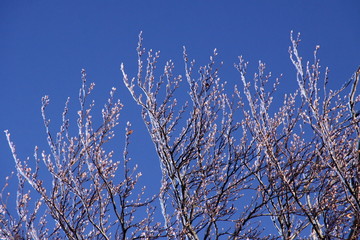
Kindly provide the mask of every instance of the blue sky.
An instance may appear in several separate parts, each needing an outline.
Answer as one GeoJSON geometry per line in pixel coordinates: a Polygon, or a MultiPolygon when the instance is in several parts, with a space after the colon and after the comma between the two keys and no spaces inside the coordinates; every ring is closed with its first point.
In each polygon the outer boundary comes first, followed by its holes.
{"type": "MultiPolygon", "coordinates": [[[[54,131],[58,129],[61,112],[67,97],[71,97],[73,112],[77,110],[77,96],[81,81],[81,69],[86,68],[88,76],[88,81],[97,83],[93,96],[98,106],[102,106],[112,86],[118,88],[118,96],[125,106],[121,119],[117,141],[122,145],[123,141],[122,132],[126,122],[130,119],[135,130],[132,143],[133,159],[139,164],[146,180],[154,179],[151,170],[160,173],[157,160],[149,138],[140,119],[140,110],[132,101],[122,82],[122,76],[119,69],[120,63],[124,62],[129,75],[133,77],[136,73],[136,47],[138,32],[143,31],[144,47],[162,51],[160,64],[169,59],[173,59],[180,74],[183,68],[182,55],[182,46],[186,46],[190,57],[196,59],[199,64],[206,64],[214,48],[218,49],[220,61],[225,61],[219,76],[231,85],[239,83],[239,77],[233,65],[237,60],[237,56],[242,55],[250,62],[250,69],[256,70],[258,60],[266,62],[269,70],[275,76],[284,73],[282,84],[287,89],[293,89],[296,85],[294,69],[289,59],[288,53],[290,31],[300,32],[302,37],[301,52],[305,59],[312,59],[312,54],[316,44],[321,46],[319,54],[323,68],[329,66],[331,86],[339,87],[347,80],[360,64],[360,2],[355,0],[341,1],[316,1],[312,0],[292,1],[287,0],[279,1],[258,0],[250,1],[235,0],[212,1],[161,1],[157,0],[147,1],[117,1],[111,0],[89,1],[20,1],[0,0],[0,131],[8,129],[11,133],[20,158],[31,157],[35,144],[46,150],[46,137],[40,112],[41,97],[49,94],[51,101],[49,113],[54,131]]],[[[14,164],[4,134],[0,138],[0,183],[3,183],[4,177],[14,170],[14,164]]],[[[280,99],[285,89],[279,92],[280,99]]]]}

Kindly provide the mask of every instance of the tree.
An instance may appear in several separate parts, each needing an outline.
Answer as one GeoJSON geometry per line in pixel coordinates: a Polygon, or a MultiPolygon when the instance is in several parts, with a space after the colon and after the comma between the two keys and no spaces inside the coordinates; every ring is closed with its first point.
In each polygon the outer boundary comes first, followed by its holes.
{"type": "Polygon", "coordinates": [[[360,162],[359,117],[355,107],[360,98],[356,94],[360,73],[360,67],[354,74],[338,91],[327,90],[328,68],[321,81],[320,63],[317,57],[318,46],[315,50],[313,63],[304,63],[298,52],[299,36],[295,39],[291,36],[290,59],[295,67],[298,89],[293,93],[285,95],[283,104],[276,110],[272,104],[280,79],[273,80],[261,61],[252,83],[247,78],[247,64],[241,56],[235,67],[239,71],[242,87],[236,87],[230,93],[219,77],[219,64],[215,63],[216,50],[207,65],[199,68],[199,78],[194,77],[195,62],[188,59],[187,51],[184,47],[185,75],[174,76],[174,62],[168,61],[161,76],[155,76],[159,52],[149,51],[144,64],[145,50],[142,45],[143,40],[140,33],[138,48],[138,71],[135,77],[130,79],[122,63],[121,68],[125,85],[134,100],[142,109],[141,115],[158,156],[161,170],[161,186],[157,194],[149,199],[143,197],[143,191],[137,184],[140,173],[129,165],[128,146],[132,131],[130,123],[127,124],[122,162],[112,162],[113,151],[107,152],[105,145],[114,136],[113,129],[118,123],[122,104],[114,99],[114,87],[102,112],[103,122],[97,129],[93,127],[91,111],[94,102],[87,107],[86,101],[94,85],[86,86],[86,72],[82,70],[82,85],[79,96],[80,106],[77,122],[78,132],[72,137],[69,130],[68,107],[66,102],[60,131],[54,136],[49,129],[49,121],[44,112],[50,100],[46,95],[43,99],[42,112],[51,154],[41,153],[35,148],[35,170],[31,169],[32,162],[19,160],[7,130],[6,134],[15,162],[19,184],[16,200],[17,217],[7,207],[5,189],[0,196],[0,236],[10,239],[30,238],[107,239],[299,239],[358,239],[360,235],[360,162]],[[188,102],[177,98],[183,80],[188,84],[188,102]],[[39,168],[45,168],[52,180],[51,184],[45,184],[39,168]],[[272,224],[274,232],[263,231],[272,224]],[[35,201],[30,196],[39,196],[35,201]],[[274,86],[268,86],[272,80],[274,86]]]}

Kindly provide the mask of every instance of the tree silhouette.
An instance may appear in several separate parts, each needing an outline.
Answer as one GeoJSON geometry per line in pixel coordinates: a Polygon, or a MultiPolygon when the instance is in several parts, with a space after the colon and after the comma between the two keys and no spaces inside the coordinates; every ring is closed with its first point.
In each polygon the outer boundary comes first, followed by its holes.
{"type": "Polygon", "coordinates": [[[157,77],[156,70],[159,52],[145,51],[141,33],[138,46],[138,71],[134,78],[128,77],[124,64],[120,65],[124,83],[134,100],[141,108],[141,115],[158,156],[161,170],[161,183],[159,191],[151,198],[143,197],[144,190],[138,186],[139,172],[129,164],[128,149],[129,140],[133,131],[129,122],[125,131],[125,147],[122,161],[113,162],[113,152],[107,150],[106,145],[114,136],[113,128],[118,124],[122,105],[119,100],[114,99],[115,87],[111,90],[109,98],[102,111],[102,123],[98,128],[93,127],[92,113],[93,103],[86,103],[94,84],[87,85],[85,69],[82,73],[82,85],[79,95],[80,108],[76,122],[78,132],[72,135],[69,129],[68,100],[65,106],[60,131],[54,135],[50,132],[48,119],[45,112],[50,100],[46,95],[42,100],[42,112],[50,153],[35,148],[34,161],[18,159],[8,130],[6,134],[16,165],[18,186],[16,200],[16,216],[8,207],[5,186],[0,196],[0,237],[8,239],[154,239],[158,238],[181,239],[358,239],[360,235],[360,159],[359,121],[356,106],[360,99],[356,92],[360,74],[360,67],[339,90],[328,90],[328,69],[321,75],[316,46],[313,63],[304,62],[297,51],[301,36],[294,38],[291,33],[290,59],[295,68],[298,87],[296,91],[285,95],[281,106],[272,106],[280,80],[267,73],[265,64],[260,62],[252,81],[248,81],[247,70],[248,63],[241,57],[235,66],[240,76],[240,86],[228,91],[225,83],[218,77],[221,64],[216,63],[217,50],[210,58],[210,62],[195,73],[195,62],[189,60],[185,47],[183,54],[185,69],[184,75],[174,76],[174,62],[169,61],[165,64],[163,74],[157,77]],[[182,83],[188,86],[188,95],[181,91],[182,83]],[[39,171],[44,168],[49,175],[46,179],[39,171]],[[272,224],[274,232],[265,231],[272,224]]]}

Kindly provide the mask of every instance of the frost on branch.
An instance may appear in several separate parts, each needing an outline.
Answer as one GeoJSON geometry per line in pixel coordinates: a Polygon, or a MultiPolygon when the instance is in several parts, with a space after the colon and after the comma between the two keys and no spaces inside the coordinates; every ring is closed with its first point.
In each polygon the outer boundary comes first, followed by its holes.
{"type": "Polygon", "coordinates": [[[232,91],[220,77],[222,63],[218,64],[216,49],[206,65],[197,66],[184,47],[183,58],[185,67],[182,75],[176,74],[174,61],[167,61],[161,71],[159,67],[160,52],[145,51],[141,34],[137,48],[138,62],[137,72],[131,79],[122,63],[121,68],[124,83],[134,101],[140,106],[142,118],[157,154],[161,171],[161,182],[159,193],[151,199],[143,199],[143,189],[138,186],[139,173],[129,156],[128,147],[131,137],[138,132],[128,122],[125,132],[125,146],[122,159],[114,159],[114,153],[105,146],[113,138],[122,105],[115,98],[115,87],[111,90],[109,99],[101,112],[102,122],[98,128],[94,128],[95,121],[92,117],[94,103],[87,100],[94,85],[87,87],[86,72],[82,70],[82,85],[79,95],[80,107],[75,124],[77,132],[72,134],[69,127],[72,122],[69,118],[68,99],[63,113],[60,131],[54,136],[49,129],[50,122],[45,113],[50,100],[46,95],[43,99],[42,112],[50,153],[35,148],[35,162],[29,159],[21,160],[16,153],[15,144],[11,142],[10,133],[6,133],[16,166],[19,184],[16,199],[16,216],[9,211],[7,202],[8,196],[3,188],[0,197],[0,238],[18,239],[22,236],[29,239],[58,238],[81,239],[330,239],[360,239],[360,169],[359,158],[360,152],[358,103],[360,98],[357,92],[360,69],[337,90],[328,89],[330,74],[327,68],[322,72],[318,56],[319,46],[315,48],[313,60],[307,61],[299,55],[300,36],[290,38],[289,56],[295,70],[294,76],[273,77],[267,70],[266,64],[260,61],[256,73],[249,77],[248,64],[241,56],[235,66],[240,78],[232,91]],[[278,91],[284,78],[297,84],[297,90],[280,97],[278,91]],[[283,99],[281,104],[275,105],[274,97],[283,99]],[[43,169],[50,177],[45,180],[43,169]]]}

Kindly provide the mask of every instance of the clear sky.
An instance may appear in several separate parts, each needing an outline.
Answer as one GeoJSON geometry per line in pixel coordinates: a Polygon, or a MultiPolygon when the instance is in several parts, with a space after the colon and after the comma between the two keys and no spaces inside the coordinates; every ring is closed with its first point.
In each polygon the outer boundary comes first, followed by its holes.
{"type": "MultiPolygon", "coordinates": [[[[157,160],[149,138],[140,119],[140,108],[135,105],[124,87],[119,65],[124,62],[129,75],[133,77],[136,73],[136,47],[138,32],[143,31],[145,47],[161,51],[161,63],[169,59],[173,59],[180,74],[183,68],[182,57],[182,46],[186,46],[190,57],[196,59],[199,64],[206,64],[209,56],[216,47],[219,52],[219,61],[225,61],[219,76],[231,84],[239,83],[239,77],[233,65],[237,60],[237,56],[242,55],[250,62],[250,69],[256,69],[258,60],[266,62],[269,70],[276,76],[284,72],[283,84],[287,90],[296,86],[295,72],[288,55],[289,39],[290,31],[300,32],[302,37],[301,52],[305,59],[311,59],[316,44],[321,46],[319,54],[324,70],[326,65],[331,69],[330,80],[334,87],[339,87],[347,80],[360,64],[360,0],[339,1],[329,0],[273,1],[265,0],[179,1],[140,0],[122,1],[109,0],[95,1],[90,0],[64,1],[34,0],[28,1],[0,0],[0,131],[8,129],[16,146],[20,158],[31,157],[35,144],[46,150],[46,137],[40,112],[41,97],[48,94],[51,99],[49,113],[54,131],[58,129],[61,113],[67,97],[71,97],[73,112],[77,110],[77,96],[81,81],[81,69],[86,68],[88,76],[88,81],[96,83],[94,95],[97,104],[102,106],[112,86],[118,88],[118,96],[125,105],[121,120],[117,141],[122,145],[123,141],[122,132],[127,120],[132,121],[135,130],[132,147],[134,161],[138,163],[145,179],[154,179],[151,170],[160,173],[157,160]]],[[[0,134],[0,183],[15,168],[4,134],[0,134]]]]}

